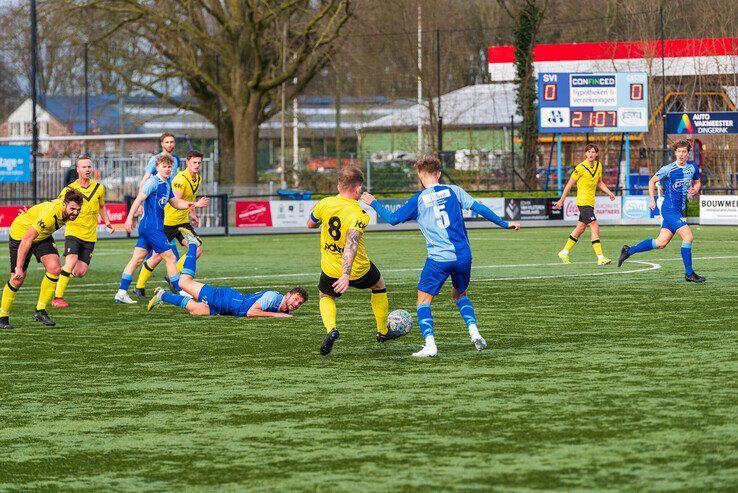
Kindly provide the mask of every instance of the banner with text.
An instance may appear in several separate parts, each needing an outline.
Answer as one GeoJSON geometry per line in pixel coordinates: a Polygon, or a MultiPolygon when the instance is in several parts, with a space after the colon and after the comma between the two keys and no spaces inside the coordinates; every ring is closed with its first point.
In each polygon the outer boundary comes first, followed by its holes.
{"type": "Polygon", "coordinates": [[[0,183],[31,183],[31,150],[30,146],[20,146],[0,145],[0,183]]]}
{"type": "MultiPolygon", "coordinates": [[[[616,197],[614,201],[610,201],[609,197],[601,196],[597,196],[595,200],[595,214],[598,220],[620,220],[622,211],[621,202],[621,197],[616,197]]],[[[565,200],[563,218],[566,221],[577,221],[579,217],[579,210],[576,205],[576,197],[567,197],[565,200]]]]}
{"type": "Polygon", "coordinates": [[[709,225],[738,225],[738,196],[726,196],[702,195],[700,198],[700,224],[709,225]]]}

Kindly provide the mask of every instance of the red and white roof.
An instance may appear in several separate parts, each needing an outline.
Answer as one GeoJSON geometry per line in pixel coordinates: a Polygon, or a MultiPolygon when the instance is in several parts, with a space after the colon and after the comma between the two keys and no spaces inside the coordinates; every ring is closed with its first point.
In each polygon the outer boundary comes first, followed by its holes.
{"type": "MultiPolygon", "coordinates": [[[[662,42],[658,40],[649,41],[554,44],[537,44],[534,49],[534,68],[536,72],[647,72],[658,78],[662,73],[661,59],[662,51],[662,42]]],[[[664,75],[675,76],[734,74],[738,66],[738,38],[708,38],[706,39],[681,39],[667,40],[663,41],[664,75]]],[[[513,81],[515,77],[514,46],[489,46],[488,51],[488,66],[492,81],[497,82],[513,81]]]]}

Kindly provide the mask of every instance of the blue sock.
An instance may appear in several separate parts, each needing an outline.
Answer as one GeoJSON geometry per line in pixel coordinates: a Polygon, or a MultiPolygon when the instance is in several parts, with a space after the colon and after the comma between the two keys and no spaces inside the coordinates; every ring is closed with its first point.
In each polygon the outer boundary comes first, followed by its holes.
{"type": "Polygon", "coordinates": [[[421,334],[424,339],[429,336],[434,336],[434,322],[432,316],[430,304],[426,303],[423,303],[417,306],[417,313],[418,323],[421,333],[421,334]]]}
{"type": "Polygon", "coordinates": [[[194,278],[196,272],[197,250],[197,245],[193,244],[188,246],[188,248],[181,274],[188,274],[194,278]]]}
{"type": "Polygon", "coordinates": [[[635,255],[633,254],[649,251],[656,248],[656,239],[646,239],[635,245],[630,247],[628,251],[629,255],[635,255]]]}
{"type": "Polygon", "coordinates": [[[162,301],[176,306],[180,306],[181,308],[185,309],[188,301],[193,298],[189,296],[184,296],[168,292],[164,292],[162,295],[162,301]]]}
{"type": "Polygon", "coordinates": [[[690,275],[694,272],[692,265],[692,243],[682,243],[681,250],[681,254],[683,262],[685,269],[685,273],[688,277],[690,275]]]}
{"type": "Polygon", "coordinates": [[[123,273],[121,277],[121,281],[119,287],[119,289],[125,290],[126,292],[129,287],[132,281],[132,276],[131,274],[123,273]]]}
{"type": "Polygon", "coordinates": [[[179,284],[178,286],[178,281],[180,277],[180,274],[178,273],[173,276],[170,276],[170,281],[175,290],[179,291],[180,289],[179,284]]]}
{"type": "Polygon", "coordinates": [[[172,239],[169,243],[171,247],[171,249],[175,256],[176,260],[179,260],[180,256],[177,246],[176,247],[177,243],[175,239],[172,239]]]}
{"type": "Polygon", "coordinates": [[[456,304],[462,317],[467,325],[468,326],[476,323],[476,318],[474,309],[471,302],[469,298],[464,296],[456,301],[456,304]]]}

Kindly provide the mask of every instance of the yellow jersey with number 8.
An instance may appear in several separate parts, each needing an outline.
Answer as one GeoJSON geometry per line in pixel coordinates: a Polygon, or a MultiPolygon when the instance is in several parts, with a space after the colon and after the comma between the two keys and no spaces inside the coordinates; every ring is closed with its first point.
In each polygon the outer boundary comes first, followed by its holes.
{"type": "Polygon", "coordinates": [[[312,220],[322,222],[322,228],[320,237],[321,259],[321,269],[327,276],[335,278],[341,277],[342,271],[342,261],[347,235],[350,230],[360,231],[360,238],[356,256],[353,263],[350,279],[355,280],[368,273],[370,262],[365,249],[363,234],[369,222],[369,215],[359,206],[358,201],[337,195],[320,200],[311,213],[312,220]]]}

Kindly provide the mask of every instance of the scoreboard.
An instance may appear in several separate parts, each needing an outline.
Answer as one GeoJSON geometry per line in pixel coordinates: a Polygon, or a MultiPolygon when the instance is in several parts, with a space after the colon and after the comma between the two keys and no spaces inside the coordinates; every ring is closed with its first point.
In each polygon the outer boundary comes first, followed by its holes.
{"type": "Polygon", "coordinates": [[[538,73],[538,129],[540,133],[628,133],[648,131],[648,98],[647,73],[627,73],[538,73]]]}

